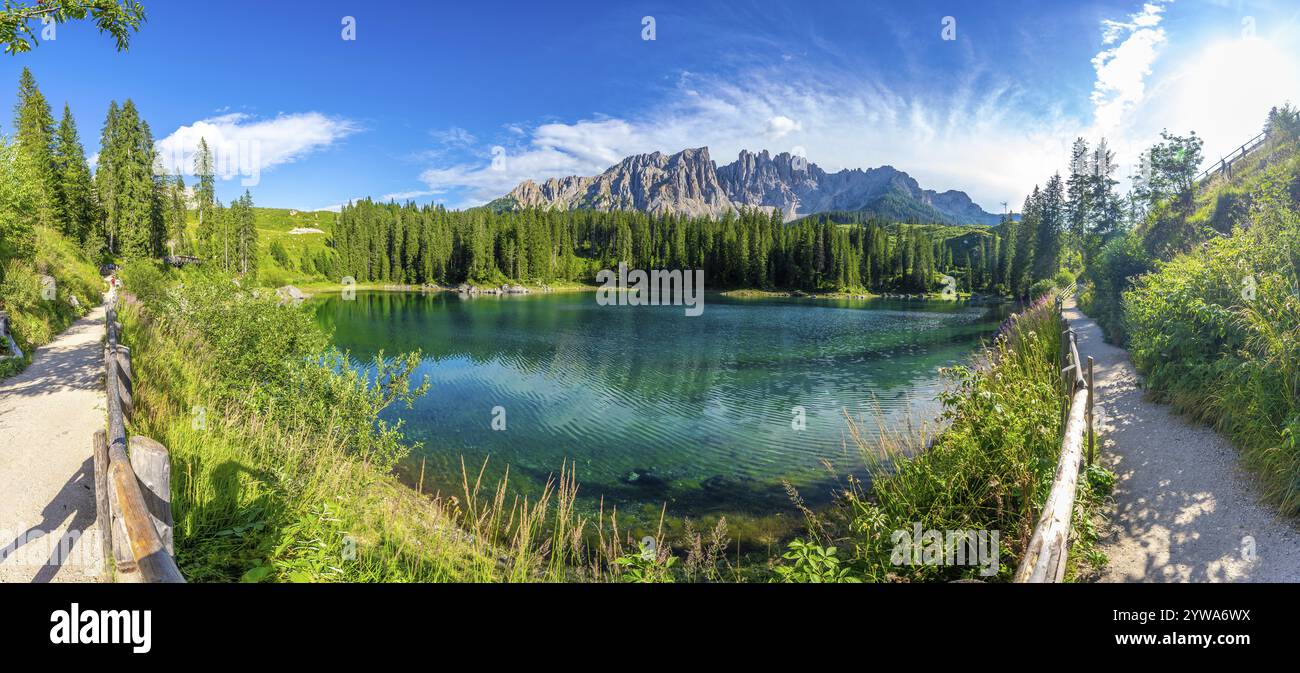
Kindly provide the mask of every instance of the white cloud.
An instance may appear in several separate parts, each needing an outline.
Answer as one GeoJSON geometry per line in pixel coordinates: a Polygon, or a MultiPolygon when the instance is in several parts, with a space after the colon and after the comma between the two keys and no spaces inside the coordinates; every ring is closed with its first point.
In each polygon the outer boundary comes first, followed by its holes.
{"type": "Polygon", "coordinates": [[[802,131],[802,126],[799,122],[782,115],[777,115],[768,120],[767,131],[767,135],[774,140],[779,139],[793,132],[802,131]]]}
{"type": "Polygon", "coordinates": [[[708,146],[717,164],[731,163],[742,149],[799,153],[828,171],[888,164],[910,173],[924,188],[965,190],[988,211],[1001,211],[1000,201],[1018,202],[1034,183],[1042,181],[1064,163],[1067,146],[1077,125],[1067,127],[1053,116],[1045,121],[1021,115],[1014,89],[996,87],[946,103],[904,96],[874,82],[818,80],[810,77],[772,79],[760,76],[720,79],[686,75],[664,98],[665,104],[636,119],[594,118],[565,123],[547,123],[526,129],[525,137],[496,160],[486,151],[474,159],[431,167],[419,177],[431,190],[458,191],[464,196],[458,207],[480,204],[502,195],[526,179],[598,174],[628,155],[657,151],[674,152],[690,147],[708,146]],[[797,132],[797,145],[786,137],[797,132]]]}
{"type": "Polygon", "coordinates": [[[1141,11],[1130,16],[1127,22],[1103,20],[1103,44],[1111,45],[1123,38],[1119,44],[1099,52],[1092,60],[1096,75],[1091,100],[1094,106],[1094,127],[1099,134],[1111,133],[1120,126],[1126,114],[1143,101],[1146,91],[1146,79],[1151,73],[1152,66],[1166,41],[1165,31],[1159,27],[1164,9],[1162,2],[1158,0],[1144,5],[1141,11]]]}
{"type": "Polygon", "coordinates": [[[394,201],[401,202],[413,199],[441,194],[443,192],[439,190],[410,190],[386,194],[382,197],[381,201],[394,201]]]}
{"type": "Polygon", "coordinates": [[[451,146],[468,147],[477,142],[477,138],[467,130],[462,128],[454,126],[444,130],[435,130],[430,132],[431,136],[443,145],[451,146]]]}
{"type": "Polygon", "coordinates": [[[280,165],[294,162],[315,151],[326,148],[360,129],[358,125],[350,120],[328,116],[317,111],[282,115],[267,119],[257,119],[245,113],[230,113],[198,121],[180,128],[156,143],[163,169],[171,173],[194,174],[194,158],[200,139],[204,139],[213,152],[216,173],[223,179],[241,176],[245,185],[255,184],[262,171],[280,165]]]}
{"type": "Polygon", "coordinates": [[[1228,154],[1261,131],[1269,107],[1300,100],[1300,54],[1293,46],[1300,38],[1294,23],[1268,22],[1274,33],[1257,35],[1234,31],[1235,25],[1214,26],[1200,35],[1184,23],[1183,33],[1166,35],[1160,25],[1164,7],[1150,4],[1124,22],[1102,22],[1103,39],[1113,43],[1124,38],[1117,46],[1099,53],[1093,63],[1099,64],[1093,95],[1095,113],[1093,123],[1084,133],[1093,139],[1104,134],[1116,151],[1122,182],[1132,173],[1141,151],[1158,141],[1161,129],[1183,136],[1193,130],[1204,140],[1204,156],[1208,163],[1228,154]]]}

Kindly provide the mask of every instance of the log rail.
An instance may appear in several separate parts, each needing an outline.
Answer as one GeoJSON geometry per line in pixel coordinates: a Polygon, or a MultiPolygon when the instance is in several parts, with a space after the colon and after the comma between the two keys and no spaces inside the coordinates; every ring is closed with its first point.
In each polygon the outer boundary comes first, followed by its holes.
{"type": "MultiPolygon", "coordinates": [[[[1061,449],[1051,489],[1014,577],[1014,581],[1020,583],[1051,583],[1064,581],[1072,527],[1071,523],[1080,468],[1085,458],[1090,466],[1094,458],[1095,438],[1093,426],[1093,358],[1082,361],[1078,353],[1076,333],[1068,328],[1062,334],[1062,391],[1067,404],[1064,413],[1061,449]]],[[[1073,294],[1074,285],[1057,295],[1058,311],[1064,297],[1073,294]]]]}
{"type": "Polygon", "coordinates": [[[110,292],[106,317],[105,369],[108,416],[107,428],[96,431],[93,437],[97,519],[102,538],[106,570],[119,582],[147,583],[162,582],[179,583],[185,581],[174,559],[170,489],[170,460],[166,447],[144,436],[127,436],[126,421],[133,413],[133,375],[130,362],[130,349],[119,342],[121,326],[117,321],[116,291],[110,292]]]}

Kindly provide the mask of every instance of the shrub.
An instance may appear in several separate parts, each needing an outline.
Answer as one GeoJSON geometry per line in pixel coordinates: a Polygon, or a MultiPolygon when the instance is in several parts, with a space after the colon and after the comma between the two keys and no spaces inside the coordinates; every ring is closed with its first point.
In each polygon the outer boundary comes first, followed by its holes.
{"type": "Polygon", "coordinates": [[[1124,232],[1105,243],[1093,263],[1086,272],[1086,279],[1092,287],[1092,295],[1084,311],[1097,322],[1109,342],[1122,345],[1125,341],[1122,296],[1136,278],[1154,268],[1154,263],[1145,250],[1138,235],[1131,232],[1124,232]]]}
{"type": "Polygon", "coordinates": [[[1028,297],[1032,300],[1037,299],[1054,291],[1058,287],[1056,282],[1052,279],[1042,279],[1032,284],[1028,290],[1028,297]]]}
{"type": "Polygon", "coordinates": [[[871,468],[872,480],[868,489],[853,482],[844,495],[845,539],[853,555],[841,562],[834,553],[805,541],[784,555],[789,562],[776,571],[780,580],[828,575],[875,580],[941,581],[980,576],[978,566],[898,565],[893,560],[895,531],[910,531],[918,523],[923,529],[940,531],[973,530],[1001,531],[997,579],[1008,580],[1030,535],[1050,486],[1058,455],[1063,403],[1057,366],[1062,323],[1051,297],[1046,295],[1027,310],[1007,321],[994,343],[980,355],[980,366],[956,367],[947,372],[953,387],[940,396],[947,428],[926,447],[913,446],[886,436],[870,442],[850,419],[850,437],[871,468]]]}
{"type": "Polygon", "coordinates": [[[1124,297],[1125,319],[1133,361],[1147,376],[1147,383],[1154,393],[1180,410],[1223,429],[1243,450],[1244,463],[1259,474],[1266,494],[1287,514],[1300,513],[1300,398],[1300,299],[1295,292],[1300,246],[1300,217],[1285,188],[1289,173],[1280,167],[1269,171],[1252,198],[1251,228],[1236,230],[1231,237],[1217,239],[1190,254],[1176,258],[1155,272],[1142,277],[1124,297]]]}

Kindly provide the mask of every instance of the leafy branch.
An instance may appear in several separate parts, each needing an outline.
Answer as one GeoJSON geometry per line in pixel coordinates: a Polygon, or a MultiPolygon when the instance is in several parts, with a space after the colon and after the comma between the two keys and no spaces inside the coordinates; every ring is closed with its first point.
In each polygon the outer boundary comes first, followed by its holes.
{"type": "Polygon", "coordinates": [[[39,40],[29,23],[36,20],[60,25],[70,21],[85,20],[89,15],[101,33],[109,33],[115,39],[117,51],[128,49],[131,32],[137,31],[146,20],[144,7],[135,0],[39,0],[33,5],[4,0],[3,9],[0,13],[0,44],[4,45],[4,53],[13,54],[31,51],[34,44],[39,45],[39,40]]]}

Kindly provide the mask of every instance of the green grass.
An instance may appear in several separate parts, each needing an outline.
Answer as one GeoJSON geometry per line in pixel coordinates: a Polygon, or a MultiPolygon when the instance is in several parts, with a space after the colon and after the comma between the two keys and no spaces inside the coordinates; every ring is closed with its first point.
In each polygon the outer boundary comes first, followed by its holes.
{"type": "MultiPolygon", "coordinates": [[[[329,246],[337,214],[330,211],[303,211],[275,208],[253,208],[258,238],[258,284],[269,287],[288,285],[302,286],[312,284],[338,283],[339,279],[326,277],[316,269],[312,260],[322,255],[332,257],[334,253],[329,246]],[[277,260],[271,253],[273,243],[281,246],[286,254],[286,260],[277,260]],[[320,229],[323,233],[289,234],[293,229],[320,229]]],[[[195,240],[198,224],[196,211],[189,211],[187,215],[191,241],[195,240]]]]}
{"type": "MultiPolygon", "coordinates": [[[[851,442],[873,471],[869,487],[850,481],[841,508],[824,513],[807,512],[810,537],[816,542],[852,551],[836,564],[852,578],[875,582],[976,580],[1009,581],[1028,542],[1052,483],[1061,443],[1063,398],[1057,365],[1063,324],[1050,295],[1012,319],[974,366],[951,369],[952,387],[942,395],[946,427],[930,441],[925,436],[909,437],[884,429],[872,434],[849,420],[851,442]],[[1000,559],[996,576],[983,576],[978,566],[934,565],[900,565],[893,559],[895,531],[911,531],[916,523],[924,530],[949,531],[974,530],[999,531],[1000,559]]],[[[1073,564],[1085,569],[1105,560],[1096,553],[1098,513],[1104,498],[1105,471],[1095,466],[1081,482],[1074,522],[1082,544],[1075,543],[1073,564]]]]}
{"type": "Polygon", "coordinates": [[[1300,514],[1300,297],[1296,292],[1300,254],[1300,209],[1286,187],[1296,178],[1287,163],[1274,166],[1252,196],[1251,225],[1162,265],[1157,272],[1143,276],[1123,298],[1130,353],[1156,398],[1226,433],[1242,449],[1243,463],[1258,476],[1263,492],[1286,515],[1300,514]]]}
{"type": "Polygon", "coordinates": [[[45,227],[37,227],[35,258],[29,261],[11,260],[6,264],[0,290],[0,301],[10,317],[10,329],[25,357],[21,360],[6,360],[0,367],[0,377],[11,375],[25,367],[34,349],[47,343],[100,302],[104,285],[97,268],[80,249],[60,234],[45,227]],[[45,275],[55,280],[52,297],[44,280],[45,275]],[[70,297],[75,297],[79,306],[73,307],[70,297]]]}
{"type": "MultiPolygon", "coordinates": [[[[618,560],[638,556],[638,545],[619,525],[616,510],[588,519],[574,509],[577,486],[569,469],[555,476],[539,496],[529,500],[511,493],[508,475],[497,483],[484,482],[480,466],[462,468],[460,492],[430,496],[400,484],[390,469],[409,449],[399,428],[377,419],[382,408],[407,398],[409,372],[419,354],[377,360],[378,373],[372,381],[330,350],[304,308],[278,305],[275,298],[238,289],[222,274],[202,270],[166,271],[139,261],[122,270],[130,293],[121,313],[136,372],[136,411],[131,430],[162,442],[171,451],[178,565],[191,581],[472,581],[479,582],[665,580],[656,569],[670,554],[664,526],[655,535],[664,559],[639,559],[633,568],[618,560]]],[[[687,530],[678,542],[687,555],[679,570],[685,578],[715,579],[732,570],[723,557],[726,523],[710,531],[687,530]]]]}

